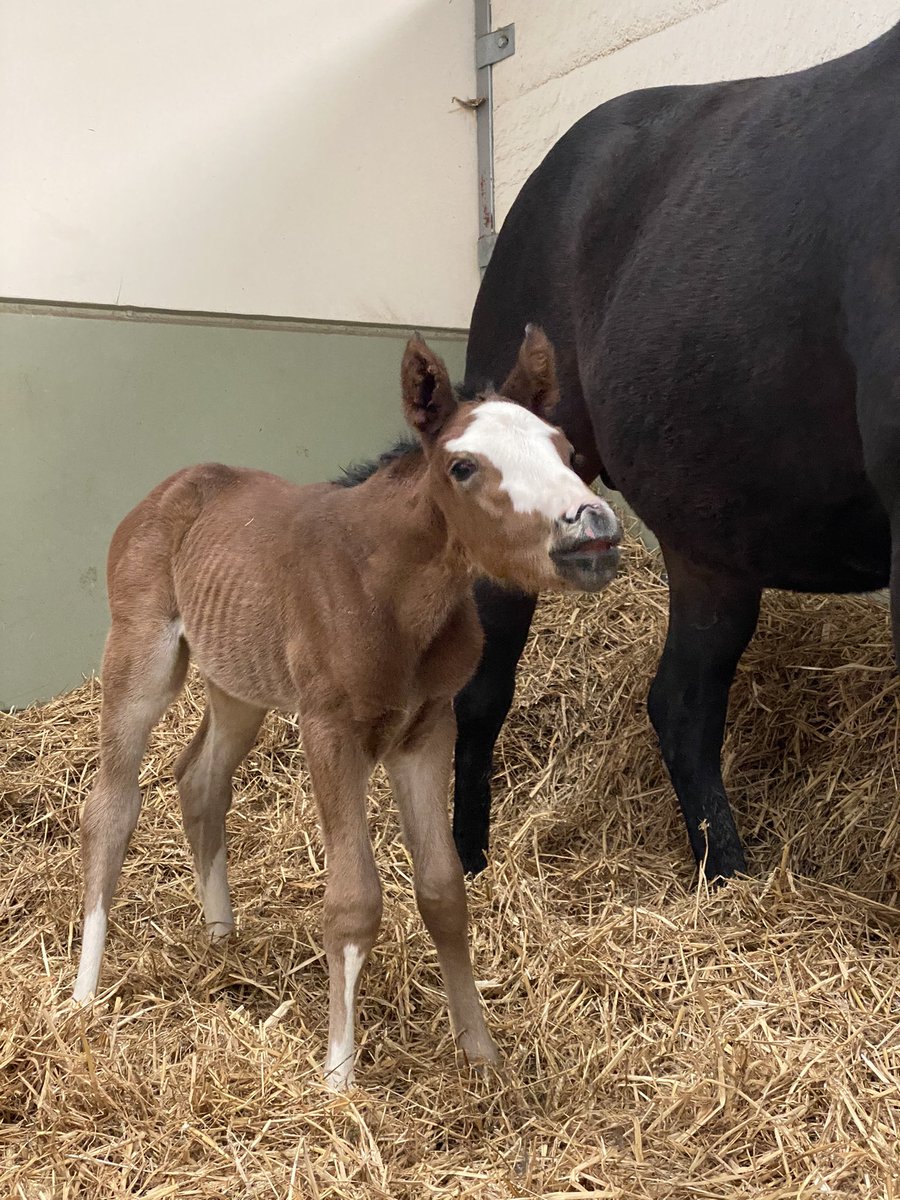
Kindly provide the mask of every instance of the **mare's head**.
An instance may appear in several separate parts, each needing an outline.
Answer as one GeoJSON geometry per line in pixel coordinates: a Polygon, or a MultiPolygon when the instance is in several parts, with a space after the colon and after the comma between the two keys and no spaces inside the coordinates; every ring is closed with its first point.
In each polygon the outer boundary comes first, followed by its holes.
{"type": "Polygon", "coordinates": [[[402,368],[403,403],[407,422],[421,439],[427,460],[426,481],[432,498],[443,514],[454,540],[463,547],[474,569],[502,583],[528,591],[571,588],[599,590],[614,578],[619,556],[620,525],[610,507],[592,492],[572,469],[573,447],[551,421],[558,394],[553,348],[541,329],[528,325],[514,368],[499,391],[489,391],[471,401],[461,400],[452,387],[444,363],[417,337],[407,345],[402,368]]]}

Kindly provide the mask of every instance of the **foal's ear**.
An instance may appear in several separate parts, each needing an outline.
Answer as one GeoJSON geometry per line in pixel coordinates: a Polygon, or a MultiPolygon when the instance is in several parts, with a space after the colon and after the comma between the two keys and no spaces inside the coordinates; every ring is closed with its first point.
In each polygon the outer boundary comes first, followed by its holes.
{"type": "Polygon", "coordinates": [[[516,362],[503,386],[499,390],[499,394],[527,408],[544,419],[551,419],[559,400],[554,348],[541,327],[530,323],[526,329],[516,362]]]}
{"type": "Polygon", "coordinates": [[[443,360],[430,349],[416,333],[408,342],[401,367],[401,378],[404,412],[407,422],[426,443],[435,438],[456,410],[458,402],[443,360]]]}

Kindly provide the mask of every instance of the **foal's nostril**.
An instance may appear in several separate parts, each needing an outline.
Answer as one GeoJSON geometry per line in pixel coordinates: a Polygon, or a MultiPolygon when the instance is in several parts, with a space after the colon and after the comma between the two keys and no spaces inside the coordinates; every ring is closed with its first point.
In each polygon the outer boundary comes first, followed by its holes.
{"type": "Polygon", "coordinates": [[[561,519],[565,522],[570,524],[574,524],[580,521],[586,511],[594,507],[589,503],[585,503],[580,506],[574,514],[570,513],[565,513],[561,519]]]}
{"type": "Polygon", "coordinates": [[[609,541],[611,546],[617,545],[621,539],[621,529],[614,513],[605,504],[588,502],[579,506],[576,512],[564,514],[560,519],[561,524],[579,532],[588,538],[600,538],[609,541]]]}

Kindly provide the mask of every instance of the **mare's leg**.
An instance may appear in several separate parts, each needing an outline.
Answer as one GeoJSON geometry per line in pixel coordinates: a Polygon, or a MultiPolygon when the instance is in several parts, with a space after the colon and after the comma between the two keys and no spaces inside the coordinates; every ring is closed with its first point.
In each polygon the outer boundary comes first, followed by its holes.
{"type": "Polygon", "coordinates": [[[669,626],[664,651],[648,698],[648,711],[685,820],[692,850],[699,864],[705,857],[707,878],[728,877],[745,870],[745,858],[722,779],[720,760],[730,686],[739,660],[757,625],[761,589],[698,570],[674,554],[665,552],[669,579],[669,626]]]}
{"type": "Polygon", "coordinates": [[[208,930],[214,939],[226,936],[234,926],[226,873],[225,818],[232,802],[232,775],[254,743],[266,711],[231,697],[206,680],[208,705],[195,737],[176,762],[175,771],[185,829],[192,850],[197,888],[208,930]]]}
{"type": "Polygon", "coordinates": [[[536,603],[536,597],[501,587],[480,579],[475,585],[475,594],[485,638],[482,658],[477,672],[454,700],[457,722],[453,832],[459,857],[466,872],[478,873],[487,866],[491,802],[491,780],[494,746],[513,699],[517,665],[526,641],[536,603]]]}
{"type": "Polygon", "coordinates": [[[138,780],[140,763],[150,732],[183,685],[188,663],[187,651],[175,621],[114,623],[107,640],[102,667],[102,703],[100,729],[100,759],[97,777],[81,817],[85,915],[80,963],[73,997],[82,1002],[96,991],[106,935],[109,908],[131,834],[137,822],[141,804],[138,780]]]}
{"type": "Polygon", "coordinates": [[[499,1056],[484,1020],[480,998],[475,987],[468,936],[468,916],[464,876],[451,833],[447,812],[448,787],[452,768],[454,721],[450,703],[439,703],[426,716],[413,741],[384,759],[398,806],[404,838],[413,858],[416,902],[436,948],[447,994],[452,1028],[458,1045],[470,1063],[496,1062],[499,1056]]]}
{"type": "Polygon", "coordinates": [[[324,943],[329,969],[329,1036],[325,1075],[331,1086],[340,1091],[352,1085],[355,1049],[355,1010],[361,973],[379,930],[382,912],[382,895],[368,831],[366,808],[366,787],[372,764],[359,747],[351,727],[342,728],[314,720],[303,722],[303,739],[320,818],[326,857],[327,879],[324,909],[324,943]]]}
{"type": "Polygon", "coordinates": [[[890,524],[890,601],[893,643],[896,662],[900,668],[900,351],[898,347],[897,331],[900,320],[900,270],[880,252],[872,255],[872,270],[867,271],[847,300],[851,330],[850,344],[855,360],[857,383],[856,409],[863,449],[865,471],[883,506],[890,524]]]}

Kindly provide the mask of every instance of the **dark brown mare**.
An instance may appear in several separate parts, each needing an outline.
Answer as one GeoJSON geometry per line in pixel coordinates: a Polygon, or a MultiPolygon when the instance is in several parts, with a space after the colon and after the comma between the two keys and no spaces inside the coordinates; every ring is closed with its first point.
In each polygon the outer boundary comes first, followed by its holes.
{"type": "Polygon", "coordinates": [[[99,772],[82,817],[85,923],[75,999],[86,1001],[97,989],[111,899],[141,804],[137,773],[150,731],[180,691],[191,658],[204,678],[209,702],[199,730],[174,767],[205,922],[214,938],[231,932],[233,919],[226,874],[225,824],[235,770],[251,747],[268,708],[297,711],[319,812],[328,866],[323,935],[330,976],[330,1022],[326,1074],[335,1088],[347,1087],[353,1079],[355,1006],[360,974],[380,926],[381,893],[366,822],[366,785],[377,760],[387,767],[414,866],[416,901],[438,952],[457,1044],[470,1062],[495,1061],[497,1052],[484,1020],[471,969],[464,879],[450,831],[447,798],[455,733],[452,699],[477,667],[483,641],[470,585],[477,574],[529,590],[602,587],[615,573],[619,532],[615,516],[571,470],[572,447],[546,420],[558,399],[553,351],[542,331],[530,327],[502,392],[462,401],[451,387],[444,365],[420,339],[410,340],[402,365],[403,407],[420,444],[388,459],[359,487],[320,484],[300,488],[267,473],[215,465],[188,467],[162,483],[124,519],[113,537],[107,566],[112,622],[102,666],[103,699],[99,772]]]}
{"type": "MultiPolygon", "coordinates": [[[[669,579],[670,628],[647,705],[696,856],[710,878],[745,871],[745,857],[724,786],[720,758],[730,687],[739,660],[755,629],[763,588],[824,592],[868,591],[890,584],[895,649],[900,654],[900,24],[858,52],[793,75],[635,92],[594,109],[561,138],[523,187],[502,228],[473,312],[466,369],[467,385],[506,377],[526,321],[540,321],[556,347],[561,397],[557,420],[581,455],[581,472],[617,488],[662,544],[669,579]]],[[[512,698],[516,666],[531,620],[534,598],[485,583],[475,585],[486,638],[481,668],[459,697],[455,830],[463,865],[475,872],[486,865],[492,748],[512,698]]]]}

